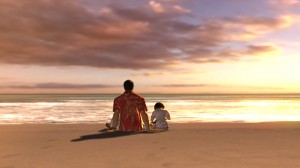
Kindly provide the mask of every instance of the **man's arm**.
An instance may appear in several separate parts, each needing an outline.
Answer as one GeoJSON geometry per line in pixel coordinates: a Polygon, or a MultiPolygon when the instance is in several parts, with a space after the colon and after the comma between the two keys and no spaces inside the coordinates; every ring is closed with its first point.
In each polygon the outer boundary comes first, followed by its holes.
{"type": "Polygon", "coordinates": [[[112,128],[115,129],[116,129],[119,119],[120,111],[119,110],[115,110],[113,116],[112,120],[113,124],[112,122],[112,128]]]}
{"type": "Polygon", "coordinates": [[[142,111],[141,114],[142,119],[144,124],[145,124],[146,130],[146,131],[150,131],[149,122],[148,114],[144,111],[142,111]]]}

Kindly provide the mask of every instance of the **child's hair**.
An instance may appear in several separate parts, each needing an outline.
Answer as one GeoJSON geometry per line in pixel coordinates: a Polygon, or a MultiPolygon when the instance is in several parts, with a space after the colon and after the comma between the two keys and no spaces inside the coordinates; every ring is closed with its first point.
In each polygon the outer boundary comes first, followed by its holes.
{"type": "Polygon", "coordinates": [[[164,109],[164,107],[163,103],[159,102],[157,102],[154,106],[154,110],[161,108],[164,109]]]}

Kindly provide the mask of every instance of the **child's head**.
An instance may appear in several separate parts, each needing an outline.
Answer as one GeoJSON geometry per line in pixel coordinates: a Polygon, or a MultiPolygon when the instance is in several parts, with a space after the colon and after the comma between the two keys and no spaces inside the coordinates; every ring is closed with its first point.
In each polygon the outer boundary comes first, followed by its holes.
{"type": "Polygon", "coordinates": [[[164,107],[163,103],[159,102],[157,102],[154,106],[154,110],[160,109],[164,109],[164,107]]]}

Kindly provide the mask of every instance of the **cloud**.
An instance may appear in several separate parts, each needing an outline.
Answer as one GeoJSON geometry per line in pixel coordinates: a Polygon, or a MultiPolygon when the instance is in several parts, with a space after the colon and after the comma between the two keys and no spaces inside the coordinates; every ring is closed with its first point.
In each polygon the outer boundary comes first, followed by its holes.
{"type": "Polygon", "coordinates": [[[273,8],[274,11],[276,11],[276,13],[280,13],[285,14],[294,15],[294,19],[298,20],[300,20],[295,17],[299,17],[300,5],[300,1],[298,0],[270,0],[268,1],[271,8],[273,8]]]}
{"type": "Polygon", "coordinates": [[[156,72],[150,73],[146,72],[148,73],[137,73],[131,74],[131,76],[136,77],[159,77],[164,76],[168,73],[164,72],[158,72],[154,73],[156,72]]]}
{"type": "Polygon", "coordinates": [[[233,41],[250,41],[260,37],[271,32],[292,26],[296,21],[295,17],[291,15],[283,15],[276,18],[264,17],[253,17],[245,16],[234,18],[225,18],[221,20],[214,20],[215,24],[220,25],[222,25],[224,30],[224,31],[228,32],[224,36],[225,39],[233,41]]]}
{"type": "MultiPolygon", "coordinates": [[[[279,53],[280,49],[278,47],[271,45],[248,45],[242,50],[237,50],[239,51],[228,49],[223,51],[219,53],[219,55],[224,57],[228,57],[234,60],[238,59],[243,56],[257,56],[270,55],[274,55],[278,53],[279,53]]],[[[213,58],[210,59],[214,59],[218,60],[218,59],[213,57],[213,58]]],[[[205,61],[204,59],[203,63],[205,61]]]]}
{"type": "Polygon", "coordinates": [[[40,84],[26,85],[13,85],[3,86],[0,88],[5,88],[22,89],[90,89],[105,88],[109,88],[118,87],[120,86],[110,85],[92,84],[78,84],[60,83],[38,83],[40,84]]]}
{"type": "MultiPolygon", "coordinates": [[[[176,13],[191,13],[191,10],[183,8],[183,7],[179,5],[167,4],[169,3],[162,5],[164,4],[159,3],[155,1],[151,1],[150,0],[149,5],[155,13],[162,13],[167,12],[171,13],[169,12],[176,13]]],[[[171,2],[170,0],[169,2],[171,2]]]]}
{"type": "Polygon", "coordinates": [[[269,0],[269,3],[274,6],[282,8],[298,7],[300,7],[300,3],[299,0],[269,0]]]}
{"type": "Polygon", "coordinates": [[[0,75],[0,80],[8,80],[12,78],[6,77],[1,77],[0,75]]]}
{"type": "MultiPolygon", "coordinates": [[[[49,66],[86,66],[102,68],[147,69],[167,68],[182,62],[208,62],[233,60],[220,54],[225,52],[224,46],[228,47],[231,42],[252,40],[271,32],[291,25],[281,18],[245,17],[210,19],[197,23],[186,22],[184,18],[191,17],[192,11],[181,6],[172,4],[166,5],[155,1],[136,7],[130,7],[119,4],[110,4],[99,7],[98,12],[93,12],[75,0],[29,0],[23,1],[1,0],[0,5],[0,28],[1,32],[0,41],[0,63],[49,66]],[[243,39],[242,36],[248,36],[248,38],[243,39]]],[[[248,47],[246,45],[238,51],[233,51],[241,53],[248,47]]]]}
{"type": "Polygon", "coordinates": [[[193,74],[198,73],[200,72],[196,70],[192,67],[188,68],[173,68],[172,71],[159,71],[161,70],[156,71],[154,70],[150,72],[136,71],[134,73],[130,74],[130,76],[135,77],[142,77],[159,78],[163,78],[167,76],[173,76],[175,74],[183,74],[187,75],[188,74],[193,74]]]}
{"type": "Polygon", "coordinates": [[[154,11],[155,12],[159,13],[164,12],[165,12],[165,10],[163,6],[161,4],[154,1],[150,1],[149,4],[154,11]]]}
{"type": "Polygon", "coordinates": [[[210,84],[209,85],[207,84],[169,84],[167,85],[157,85],[155,86],[162,87],[175,87],[179,88],[186,87],[200,87],[215,86],[210,84]]]}
{"type": "MultiPolygon", "coordinates": [[[[120,85],[116,85],[96,84],[82,84],[62,83],[38,83],[36,84],[19,84],[4,85],[0,86],[0,89],[45,89],[51,89],[55,90],[60,89],[101,89],[116,88],[120,88],[120,85]]],[[[151,85],[151,87],[167,87],[165,88],[173,87],[177,88],[194,87],[203,87],[214,86],[216,85],[206,84],[166,84],[162,85],[151,85]]],[[[143,74],[153,76],[154,74],[143,74]]],[[[158,74],[156,74],[156,75],[160,75],[158,74]]]]}
{"type": "Polygon", "coordinates": [[[271,52],[277,50],[272,46],[268,45],[262,46],[264,45],[259,46],[252,45],[248,46],[246,52],[245,50],[245,54],[256,55],[260,55],[262,53],[266,53],[271,52]]]}
{"type": "Polygon", "coordinates": [[[178,5],[174,5],[173,8],[175,11],[182,13],[191,13],[191,10],[187,9],[184,8],[178,5]]]}

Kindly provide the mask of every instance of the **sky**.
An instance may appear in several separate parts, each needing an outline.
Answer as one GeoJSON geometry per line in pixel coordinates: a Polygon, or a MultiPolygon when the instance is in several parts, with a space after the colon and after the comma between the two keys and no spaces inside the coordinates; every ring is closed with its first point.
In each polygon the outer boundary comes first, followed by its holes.
{"type": "Polygon", "coordinates": [[[298,50],[300,43],[300,0],[147,0],[9,0],[0,0],[0,94],[69,93],[76,94],[91,93],[95,94],[108,93],[123,93],[122,83],[129,78],[135,83],[135,91],[139,93],[288,93],[300,93],[300,57],[298,50]]]}

